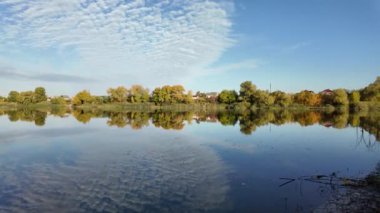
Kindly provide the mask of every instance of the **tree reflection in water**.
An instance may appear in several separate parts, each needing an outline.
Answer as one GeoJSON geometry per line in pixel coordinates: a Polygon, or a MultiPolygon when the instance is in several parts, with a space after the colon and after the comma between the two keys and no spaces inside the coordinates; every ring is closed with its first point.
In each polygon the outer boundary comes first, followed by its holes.
{"type": "Polygon", "coordinates": [[[231,111],[208,112],[202,111],[198,112],[188,111],[184,112],[164,111],[139,111],[121,112],[105,111],[94,109],[89,110],[79,109],[70,110],[64,107],[62,108],[55,108],[47,110],[33,110],[29,109],[11,110],[0,110],[0,116],[7,115],[10,121],[14,122],[19,121],[24,121],[33,122],[38,126],[43,126],[47,116],[52,116],[65,117],[70,114],[78,121],[85,124],[90,122],[92,118],[106,118],[109,126],[123,128],[129,126],[133,129],[140,129],[147,126],[151,123],[158,128],[180,130],[184,128],[186,124],[191,124],[193,120],[197,123],[208,122],[220,123],[221,125],[228,126],[239,125],[241,133],[249,135],[256,131],[258,127],[265,126],[271,124],[279,126],[288,123],[297,123],[302,126],[319,125],[340,129],[351,127],[358,127],[358,143],[366,143],[369,147],[374,142],[364,136],[365,131],[369,133],[375,137],[377,141],[380,141],[380,113],[374,112],[349,112],[348,109],[344,109],[333,111],[289,110],[250,110],[237,112],[231,111]]]}

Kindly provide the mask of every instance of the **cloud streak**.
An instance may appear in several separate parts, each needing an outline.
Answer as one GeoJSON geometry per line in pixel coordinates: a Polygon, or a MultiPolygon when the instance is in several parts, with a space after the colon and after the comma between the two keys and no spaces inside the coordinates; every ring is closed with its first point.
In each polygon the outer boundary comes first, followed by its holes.
{"type": "Polygon", "coordinates": [[[76,83],[91,82],[95,82],[95,80],[93,79],[87,78],[71,75],[59,74],[51,73],[29,74],[24,73],[15,71],[15,70],[8,68],[0,68],[0,75],[2,79],[19,80],[29,80],[27,81],[33,80],[45,82],[51,82],[76,83]]]}
{"type": "MultiPolygon", "coordinates": [[[[53,1],[37,0],[0,0],[0,7],[4,15],[0,15],[0,48],[22,48],[41,49],[78,55],[81,69],[90,70],[93,75],[101,75],[105,72],[109,75],[119,78],[123,76],[132,76],[137,79],[151,80],[151,82],[177,80],[192,76],[216,61],[227,48],[234,44],[234,40],[230,37],[232,23],[230,19],[230,14],[234,6],[232,0],[213,1],[199,0],[188,1],[172,0],[138,0],[134,1],[114,0],[57,0],[53,1]]],[[[60,80],[66,77],[44,75],[37,78],[44,80],[60,80]]]]}

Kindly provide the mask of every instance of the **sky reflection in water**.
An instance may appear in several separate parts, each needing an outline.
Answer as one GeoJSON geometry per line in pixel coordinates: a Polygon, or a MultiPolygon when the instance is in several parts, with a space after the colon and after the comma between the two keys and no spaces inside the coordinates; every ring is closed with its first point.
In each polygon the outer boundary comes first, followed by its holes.
{"type": "Polygon", "coordinates": [[[0,133],[0,211],[25,211],[29,212],[52,211],[58,209],[70,211],[131,211],[142,212],[169,211],[174,212],[193,211],[233,211],[248,212],[253,211],[266,212],[270,211],[283,212],[307,211],[320,205],[334,190],[329,187],[303,182],[296,182],[280,187],[283,182],[282,177],[293,178],[305,175],[328,174],[335,172],[340,176],[363,177],[373,170],[380,159],[378,117],[343,112],[330,114],[315,112],[292,113],[288,112],[259,112],[238,114],[228,113],[196,113],[152,112],[148,113],[136,112],[121,113],[73,111],[72,114],[44,112],[19,111],[17,112],[3,112],[0,121],[1,128],[0,133]]]}

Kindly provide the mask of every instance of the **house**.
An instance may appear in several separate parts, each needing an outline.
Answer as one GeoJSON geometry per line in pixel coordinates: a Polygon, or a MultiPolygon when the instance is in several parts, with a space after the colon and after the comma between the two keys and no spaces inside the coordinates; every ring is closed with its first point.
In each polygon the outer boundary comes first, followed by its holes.
{"type": "Polygon", "coordinates": [[[206,97],[209,99],[213,98],[217,98],[218,94],[217,92],[208,92],[210,93],[206,93],[206,97]]]}
{"type": "Polygon", "coordinates": [[[65,101],[70,102],[71,100],[71,98],[69,96],[65,95],[63,95],[59,96],[65,100],[65,101]]]}
{"type": "Polygon", "coordinates": [[[71,100],[71,99],[69,96],[65,95],[59,95],[61,96],[48,97],[47,100],[48,101],[50,102],[53,98],[61,98],[67,102],[70,102],[71,100]]]}
{"type": "Polygon", "coordinates": [[[322,95],[329,95],[327,96],[332,95],[335,94],[333,93],[335,92],[329,89],[326,89],[321,92],[319,93],[322,95]]]}
{"type": "Polygon", "coordinates": [[[212,100],[216,100],[216,99],[218,95],[218,93],[216,92],[212,92],[204,93],[198,92],[193,96],[193,100],[198,100],[203,98],[204,99],[212,100]]]}

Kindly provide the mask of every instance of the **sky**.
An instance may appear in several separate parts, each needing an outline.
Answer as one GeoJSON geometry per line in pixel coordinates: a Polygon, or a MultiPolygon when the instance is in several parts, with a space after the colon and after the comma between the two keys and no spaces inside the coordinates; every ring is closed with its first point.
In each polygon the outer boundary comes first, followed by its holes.
{"type": "Polygon", "coordinates": [[[80,90],[87,89],[92,93],[102,95],[106,93],[107,88],[122,85],[128,87],[134,84],[141,84],[151,89],[158,86],[180,84],[193,91],[220,91],[224,89],[238,89],[241,82],[250,80],[261,89],[283,90],[289,92],[295,92],[305,89],[319,91],[328,88],[343,88],[352,89],[361,88],[373,81],[380,75],[380,0],[186,0],[0,0],[0,95],[7,95],[10,90],[32,90],[38,86],[44,86],[50,95],[73,95],[80,90]]]}

